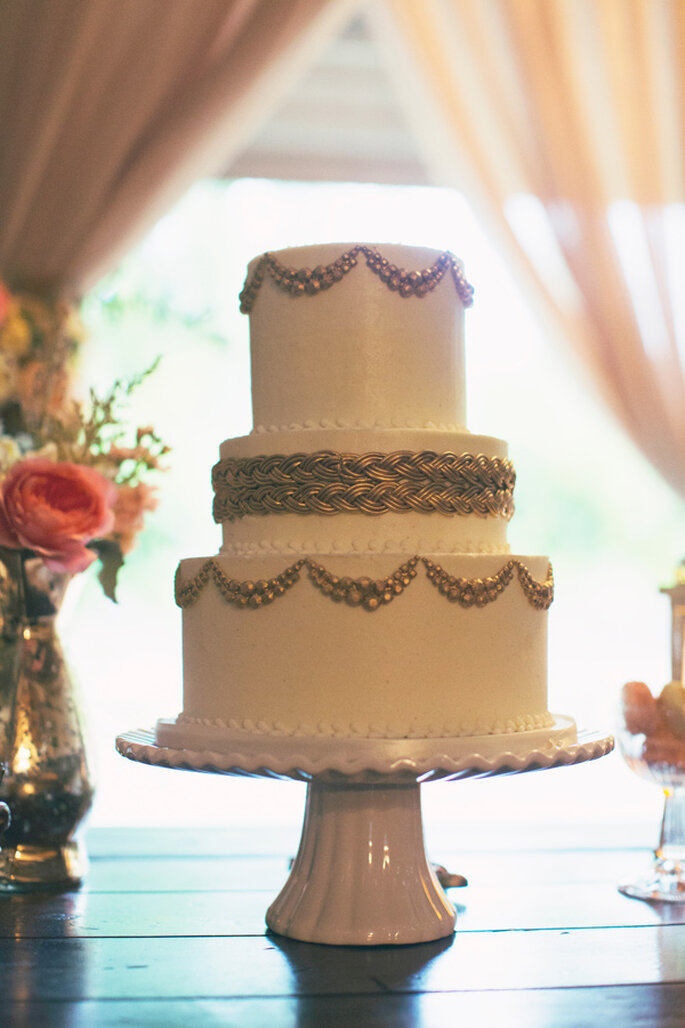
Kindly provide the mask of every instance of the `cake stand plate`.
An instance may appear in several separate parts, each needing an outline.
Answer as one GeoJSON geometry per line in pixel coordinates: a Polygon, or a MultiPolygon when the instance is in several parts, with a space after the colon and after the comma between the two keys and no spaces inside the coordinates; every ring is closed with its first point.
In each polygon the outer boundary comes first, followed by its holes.
{"type": "MultiPolygon", "coordinates": [[[[266,913],[266,923],[273,932],[304,941],[337,945],[409,944],[433,941],[453,934],[457,914],[448,900],[425,853],[419,785],[434,780],[457,780],[547,769],[596,759],[613,750],[613,736],[591,731],[576,732],[572,719],[557,717],[552,736],[537,732],[494,737],[420,740],[338,739],[250,736],[245,732],[223,741],[221,749],[194,750],[157,745],[155,730],[135,730],[120,735],[115,742],[120,755],[142,764],[211,773],[307,781],[307,800],[299,849],[286,884],[266,913]]],[[[160,722],[158,728],[169,727],[173,722],[160,722]]]]}

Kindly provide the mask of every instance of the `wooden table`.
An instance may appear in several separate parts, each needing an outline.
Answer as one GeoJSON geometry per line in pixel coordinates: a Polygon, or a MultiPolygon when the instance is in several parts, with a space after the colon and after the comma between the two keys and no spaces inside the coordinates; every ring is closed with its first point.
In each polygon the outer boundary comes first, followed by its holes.
{"type": "Polygon", "coordinates": [[[430,857],[468,876],[469,887],[449,893],[458,907],[458,931],[452,939],[418,946],[346,949],[300,943],[264,934],[264,911],[286,877],[291,840],[274,831],[100,830],[89,832],[90,870],[86,887],[74,893],[0,897],[0,1026],[218,1025],[245,1028],[385,1026],[508,1026],[571,1028],[602,1025],[681,1028],[685,1022],[685,905],[659,908],[623,897],[616,889],[616,879],[640,869],[649,858],[646,849],[595,849],[575,833],[563,848],[501,851],[486,848],[434,853],[430,857]]]}

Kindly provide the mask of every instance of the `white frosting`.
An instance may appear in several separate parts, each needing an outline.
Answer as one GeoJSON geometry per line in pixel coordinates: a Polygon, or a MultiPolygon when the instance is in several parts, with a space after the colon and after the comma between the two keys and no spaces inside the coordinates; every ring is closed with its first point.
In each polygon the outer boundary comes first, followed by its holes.
{"type": "MultiPolygon", "coordinates": [[[[296,734],[309,725],[316,734],[352,734],[379,737],[459,736],[537,725],[547,717],[546,666],[546,614],[532,606],[518,580],[513,580],[494,601],[485,606],[466,609],[444,597],[420,568],[411,584],[389,604],[373,612],[334,601],[322,594],[304,574],[288,592],[260,610],[239,609],[226,601],[210,581],[183,614],[184,716],[259,726],[259,731],[296,734]]],[[[341,577],[383,579],[396,570],[396,559],[368,554],[327,557],[324,567],[341,577]]],[[[219,558],[214,558],[226,579],[270,579],[284,570],[283,557],[219,558]]],[[[467,579],[495,575],[505,562],[500,556],[468,556],[442,558],[440,565],[450,573],[467,579]]],[[[546,578],[548,563],[545,557],[519,557],[539,582],[546,578]]],[[[180,581],[187,582],[200,572],[204,557],[181,562],[180,581]]]]}
{"type": "MultiPolygon", "coordinates": [[[[296,424],[341,418],[346,423],[392,424],[400,417],[405,424],[447,423],[465,424],[463,332],[463,307],[449,273],[427,296],[403,298],[390,290],[368,267],[360,255],[357,266],[331,288],[315,296],[290,297],[266,274],[249,317],[254,425],[296,424]]],[[[287,266],[299,268],[330,264],[349,248],[345,243],[296,248],[276,255],[287,266]]],[[[440,251],[387,244],[371,244],[393,263],[407,270],[420,270],[432,266],[440,255],[440,251]]],[[[255,260],[249,265],[248,276],[254,272],[255,260]]]]}
{"type": "Polygon", "coordinates": [[[288,454],[328,449],[344,452],[362,453],[370,451],[387,453],[399,450],[430,450],[459,453],[466,452],[506,458],[508,453],[507,442],[491,436],[473,434],[465,430],[405,427],[317,427],[308,428],[298,427],[253,434],[226,440],[220,445],[220,457],[225,458],[242,458],[275,453],[288,454]]]}

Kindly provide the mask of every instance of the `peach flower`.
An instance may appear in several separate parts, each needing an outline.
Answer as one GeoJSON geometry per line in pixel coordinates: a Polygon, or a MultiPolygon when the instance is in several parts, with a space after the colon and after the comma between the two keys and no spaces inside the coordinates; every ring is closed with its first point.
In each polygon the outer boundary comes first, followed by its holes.
{"type": "Polygon", "coordinates": [[[47,413],[55,416],[59,415],[65,406],[68,394],[69,380],[68,372],[64,366],[52,368],[42,361],[33,360],[19,369],[17,376],[17,394],[25,411],[33,415],[40,415],[47,413]]]}
{"type": "Polygon", "coordinates": [[[128,553],[133,547],[136,535],[141,531],[144,525],[144,514],[155,509],[157,505],[157,500],[153,489],[141,482],[136,485],[121,485],[117,487],[117,492],[113,507],[114,519],[113,534],[119,543],[123,554],[128,553]]]}
{"type": "Polygon", "coordinates": [[[66,462],[53,462],[44,458],[29,458],[15,464],[10,470],[1,486],[0,499],[0,544],[11,548],[28,549],[41,556],[48,568],[55,571],[76,572],[84,570],[97,556],[83,544],[107,533],[113,525],[112,505],[115,498],[115,487],[98,472],[89,467],[66,462]]]}

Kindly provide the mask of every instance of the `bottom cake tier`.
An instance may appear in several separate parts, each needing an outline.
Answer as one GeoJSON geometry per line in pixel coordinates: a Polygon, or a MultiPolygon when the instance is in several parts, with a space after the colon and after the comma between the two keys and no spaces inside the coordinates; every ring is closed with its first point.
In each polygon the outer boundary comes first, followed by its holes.
{"type": "Polygon", "coordinates": [[[270,735],[381,738],[426,738],[508,734],[548,728],[554,722],[547,706],[547,611],[553,595],[552,571],[547,558],[489,555],[395,558],[384,555],[349,555],[299,559],[288,565],[286,557],[219,557],[184,559],[177,572],[176,598],[183,611],[184,709],[176,720],[176,745],[182,745],[184,725],[190,737],[197,726],[270,735]]]}

